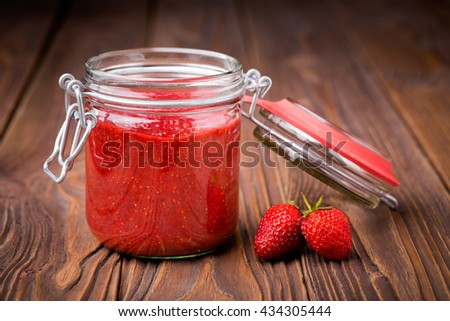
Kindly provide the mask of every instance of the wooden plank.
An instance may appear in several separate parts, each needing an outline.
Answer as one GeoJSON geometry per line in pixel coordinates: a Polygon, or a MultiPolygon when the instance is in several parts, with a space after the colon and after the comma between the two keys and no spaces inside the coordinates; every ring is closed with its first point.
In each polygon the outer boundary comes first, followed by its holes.
{"type": "MultiPolygon", "coordinates": [[[[361,52],[357,51],[352,38],[347,36],[348,30],[332,3],[301,3],[280,1],[275,4],[266,1],[263,7],[252,2],[247,7],[250,17],[246,39],[252,39],[254,51],[250,54],[257,58],[258,66],[272,76],[275,83],[270,95],[275,100],[289,95],[338,124],[379,147],[392,157],[402,186],[394,192],[401,204],[401,210],[395,213],[382,206],[374,211],[364,209],[334,193],[325,193],[330,202],[340,207],[348,213],[354,230],[355,248],[350,259],[340,263],[325,262],[307,250],[302,257],[302,270],[310,298],[323,300],[346,299],[449,299],[448,246],[448,195],[437,174],[417,144],[403,118],[396,112],[382,83],[372,75],[361,52]],[[407,160],[403,150],[408,150],[407,160]],[[267,21],[277,21],[271,24],[267,21]]],[[[353,16],[352,5],[348,5],[349,17],[353,16]]],[[[442,140],[433,148],[444,147],[442,140]]],[[[419,23],[411,27],[421,28],[419,23]]]]}
{"type": "Polygon", "coordinates": [[[159,1],[156,5],[156,20],[150,25],[149,38],[147,45],[151,46],[172,47],[182,47],[211,50],[224,53],[239,59],[244,66],[246,65],[244,46],[244,41],[239,30],[239,24],[234,7],[231,1],[214,1],[218,3],[209,3],[210,1],[195,0],[188,3],[183,3],[176,0],[171,0],[167,1],[159,1]]]}
{"type": "Polygon", "coordinates": [[[147,1],[135,1],[132,6],[122,1],[111,1],[107,4],[89,1],[77,1],[56,35],[22,99],[21,103],[1,145],[0,156],[0,170],[2,181],[0,190],[1,218],[1,235],[0,250],[2,259],[0,263],[0,298],[11,300],[108,300],[117,299],[118,295],[121,261],[120,255],[100,246],[88,229],[84,215],[84,167],[82,155],[78,158],[73,169],[64,184],[56,185],[42,172],[42,163],[52,150],[57,131],[64,117],[64,96],[57,83],[59,76],[65,72],[72,72],[77,78],[82,75],[85,61],[88,57],[108,50],[143,46],[145,39],[146,13],[147,1]]]}
{"type": "Polygon", "coordinates": [[[39,63],[40,55],[45,49],[45,44],[55,17],[58,7],[56,1],[46,1],[38,3],[35,1],[1,1],[0,6],[0,95],[2,99],[0,117],[0,141],[3,136],[5,130],[10,119],[13,115],[15,109],[22,94],[29,82],[30,77],[36,65],[39,63]]]}
{"type": "Polygon", "coordinates": [[[392,2],[378,1],[369,5],[356,4],[353,7],[341,2],[336,8],[348,27],[350,35],[366,64],[371,67],[371,71],[378,77],[392,104],[403,117],[424,151],[424,155],[430,158],[448,188],[450,183],[449,176],[450,161],[447,156],[450,152],[449,127],[442,119],[450,119],[450,62],[449,58],[450,46],[448,38],[450,15],[449,3],[435,2],[427,4],[416,1],[396,1],[394,6],[392,2]],[[351,17],[371,17],[367,19],[355,19],[351,17]],[[385,13],[389,5],[389,16],[385,13]]]}

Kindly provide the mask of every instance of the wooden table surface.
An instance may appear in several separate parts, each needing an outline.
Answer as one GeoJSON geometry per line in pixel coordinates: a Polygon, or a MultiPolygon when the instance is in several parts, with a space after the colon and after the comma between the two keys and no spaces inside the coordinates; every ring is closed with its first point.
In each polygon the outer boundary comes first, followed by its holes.
{"type": "MultiPolygon", "coordinates": [[[[449,207],[450,33],[450,6],[443,1],[357,1],[119,1],[31,1],[17,0],[0,3],[0,299],[5,300],[450,300],[449,207]],[[277,167],[265,165],[241,169],[240,220],[234,237],[227,246],[209,255],[194,259],[157,261],[133,258],[118,254],[100,245],[90,233],[85,218],[84,155],[79,156],[74,167],[63,184],[56,185],[42,172],[42,164],[51,152],[57,131],[64,117],[63,93],[56,82],[62,73],[69,72],[81,78],[86,58],[105,51],[149,46],[171,46],[207,49],[226,53],[239,59],[247,69],[254,67],[272,78],[274,84],[267,98],[274,100],[289,96],[374,145],[392,158],[401,185],[392,192],[401,205],[396,212],[383,205],[374,210],[364,208],[299,170],[287,169],[283,160],[261,149],[261,154],[278,160],[277,167]],[[258,261],[251,245],[260,217],[273,204],[286,201],[300,190],[313,197],[323,194],[329,203],[342,208],[348,215],[352,225],[354,247],[349,259],[341,262],[327,261],[305,247],[293,259],[268,262],[258,261]]],[[[252,139],[252,124],[243,121],[243,141],[252,139]]]]}

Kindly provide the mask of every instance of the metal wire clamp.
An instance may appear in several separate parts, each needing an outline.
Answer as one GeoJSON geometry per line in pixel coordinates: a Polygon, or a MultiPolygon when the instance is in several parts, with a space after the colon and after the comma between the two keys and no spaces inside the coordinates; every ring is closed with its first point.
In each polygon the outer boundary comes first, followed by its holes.
{"type": "Polygon", "coordinates": [[[258,120],[255,115],[257,99],[259,98],[263,98],[268,91],[272,85],[272,80],[267,76],[262,76],[258,70],[254,69],[249,69],[246,74],[245,81],[246,81],[245,88],[248,92],[253,93],[252,100],[248,112],[242,110],[242,115],[251,120],[256,124],[264,128],[268,127],[258,120]]]}
{"type": "Polygon", "coordinates": [[[61,76],[59,80],[59,85],[65,92],[65,103],[66,117],[57,135],[54,146],[53,152],[43,165],[43,170],[51,179],[57,183],[61,183],[65,178],[68,172],[72,167],[73,161],[79,154],[86,142],[87,138],[97,122],[96,116],[91,112],[85,110],[83,99],[83,91],[84,87],[82,83],[74,78],[74,76],[66,73],[61,76]],[[67,157],[64,156],[68,139],[68,134],[72,120],[76,120],[76,126],[69,153],[67,157]],[[61,168],[60,174],[56,175],[49,167],[52,162],[56,157],[61,168]],[[73,98],[77,100],[72,104],[73,98]]]}

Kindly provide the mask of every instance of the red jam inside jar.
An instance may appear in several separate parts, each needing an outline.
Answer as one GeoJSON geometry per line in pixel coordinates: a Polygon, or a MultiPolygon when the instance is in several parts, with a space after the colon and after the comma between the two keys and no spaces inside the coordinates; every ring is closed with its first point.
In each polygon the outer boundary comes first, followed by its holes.
{"type": "Polygon", "coordinates": [[[87,61],[84,83],[88,92],[87,108],[96,114],[97,123],[89,135],[86,147],[86,213],[88,223],[94,235],[106,246],[120,252],[137,256],[160,258],[188,257],[207,253],[221,245],[232,236],[236,228],[238,217],[239,171],[240,106],[243,90],[243,77],[241,65],[232,57],[212,52],[184,49],[143,49],[108,53],[94,57],[87,61]]]}

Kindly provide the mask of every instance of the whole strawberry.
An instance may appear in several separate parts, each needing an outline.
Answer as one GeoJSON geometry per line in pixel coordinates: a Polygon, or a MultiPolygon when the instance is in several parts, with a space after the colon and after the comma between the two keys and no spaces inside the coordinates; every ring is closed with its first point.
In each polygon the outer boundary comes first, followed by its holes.
{"type": "Polygon", "coordinates": [[[343,212],[336,208],[319,208],[322,201],[322,197],[315,203],[310,205],[305,196],[306,195],[302,195],[303,200],[308,210],[302,211],[303,218],[301,221],[301,231],[310,247],[319,254],[328,259],[333,260],[341,260],[346,258],[350,253],[352,246],[352,238],[350,224],[347,218],[343,212]]]}
{"type": "Polygon", "coordinates": [[[303,241],[300,224],[301,220],[301,215],[296,206],[289,204],[282,204],[280,205],[275,205],[268,209],[260,221],[257,232],[254,239],[254,249],[258,257],[266,260],[279,258],[283,256],[291,253],[299,249],[303,241]]]}

